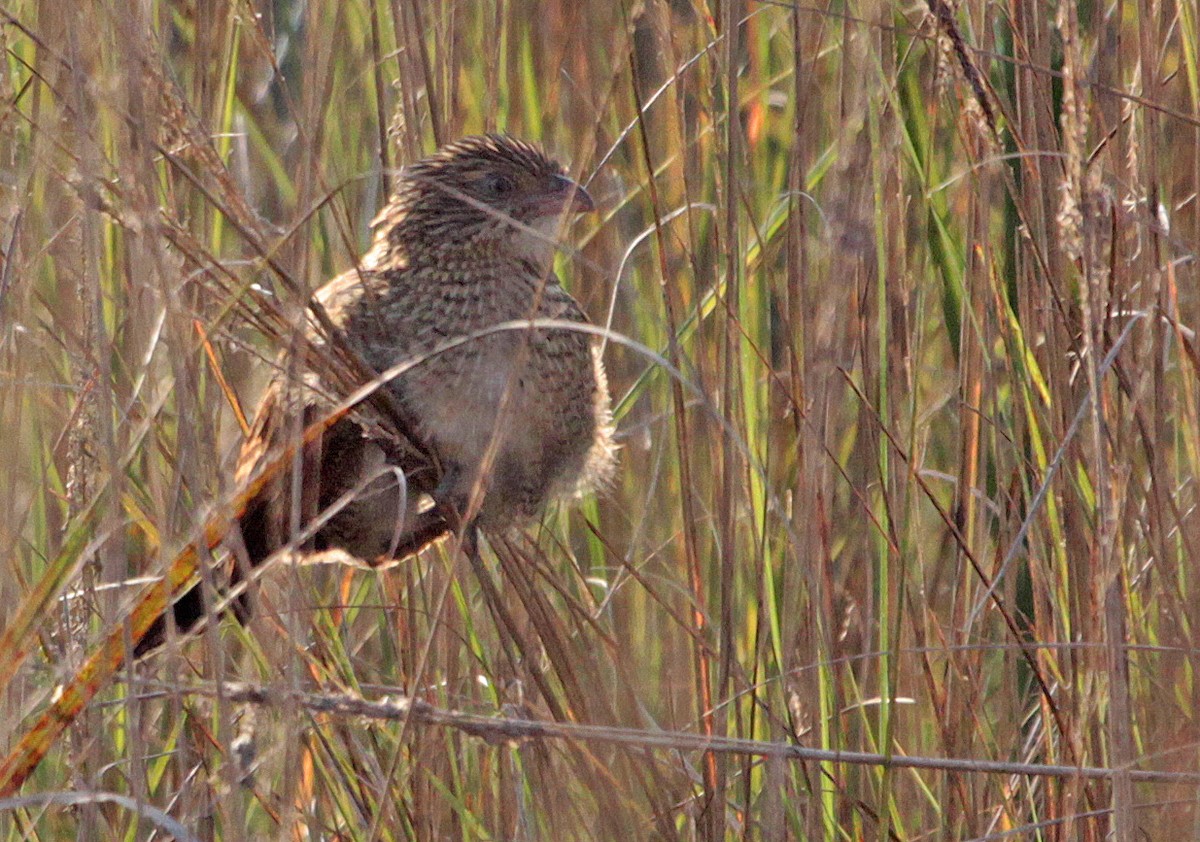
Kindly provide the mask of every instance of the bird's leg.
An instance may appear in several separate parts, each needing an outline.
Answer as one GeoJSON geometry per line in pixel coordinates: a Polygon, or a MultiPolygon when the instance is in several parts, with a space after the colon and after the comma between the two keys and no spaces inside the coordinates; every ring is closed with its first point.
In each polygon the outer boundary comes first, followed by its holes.
{"type": "Polygon", "coordinates": [[[447,467],[437,486],[430,494],[434,502],[434,509],[440,511],[456,528],[460,519],[459,515],[465,512],[467,500],[457,491],[462,475],[462,469],[457,463],[451,463],[447,467]]]}
{"type": "Polygon", "coordinates": [[[431,494],[434,504],[430,512],[435,513],[448,527],[451,532],[461,536],[472,531],[471,527],[474,519],[469,511],[470,495],[464,495],[461,490],[461,482],[464,470],[457,463],[451,463],[446,469],[441,481],[431,494]]]}
{"type": "Polygon", "coordinates": [[[424,492],[410,487],[410,494],[403,517],[403,526],[389,553],[376,561],[378,565],[400,560],[417,553],[431,543],[448,534],[458,534],[463,520],[461,513],[466,510],[466,502],[457,491],[461,472],[455,465],[446,470],[437,486],[428,492],[433,502],[430,507],[420,510],[417,504],[424,492]]]}
{"type": "Polygon", "coordinates": [[[440,482],[432,494],[434,505],[430,512],[436,512],[453,533],[458,536],[462,550],[472,562],[473,566],[478,563],[478,541],[477,512],[470,512],[471,499],[469,494],[464,495],[460,489],[464,470],[457,464],[451,464],[447,468],[440,482]]]}
{"type": "Polygon", "coordinates": [[[461,543],[461,550],[470,562],[473,569],[477,575],[482,571],[481,558],[479,554],[479,535],[478,528],[473,526],[468,526],[462,536],[461,543]]]}

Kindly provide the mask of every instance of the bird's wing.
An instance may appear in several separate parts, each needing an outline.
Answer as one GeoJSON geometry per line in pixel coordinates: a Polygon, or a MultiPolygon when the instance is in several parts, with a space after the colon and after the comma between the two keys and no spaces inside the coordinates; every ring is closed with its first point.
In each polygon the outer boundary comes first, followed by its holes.
{"type": "Polygon", "coordinates": [[[552,275],[551,282],[547,284],[540,313],[542,317],[582,323],[590,323],[589,319],[577,301],[558,283],[552,275]]]}

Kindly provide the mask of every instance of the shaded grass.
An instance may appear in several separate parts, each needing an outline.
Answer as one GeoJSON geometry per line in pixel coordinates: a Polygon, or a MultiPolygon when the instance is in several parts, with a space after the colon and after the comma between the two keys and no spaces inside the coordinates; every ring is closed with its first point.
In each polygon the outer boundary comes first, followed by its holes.
{"type": "MultiPolygon", "coordinates": [[[[1186,836],[1195,825],[1194,785],[889,767],[661,749],[650,736],[675,731],[883,754],[1196,772],[1196,270],[1199,94],[1195,9],[1138,2],[1070,11],[1031,2],[928,7],[565,3],[153,4],[141,10],[14,1],[4,10],[0,121],[0,417],[9,440],[0,449],[0,541],[9,548],[0,593],[10,669],[4,703],[8,747],[127,608],[133,593],[107,586],[161,567],[235,491],[228,477],[241,430],[229,395],[251,406],[278,350],[291,342],[308,292],[361,254],[395,166],[460,133],[496,129],[543,141],[586,177],[604,212],[580,224],[560,272],[594,318],[658,354],[607,344],[624,452],[613,489],[491,548],[473,570],[447,544],[391,571],[281,567],[261,582],[263,609],[247,631],[226,627],[131,671],[80,715],[25,786],[27,794],[76,789],[134,796],[206,838],[614,839],[1107,838],[1186,836]],[[272,706],[255,709],[189,690],[201,679],[232,679],[369,697],[403,693],[449,710],[646,730],[645,746],[485,741],[475,734],[272,706]]],[[[154,825],[114,797],[65,809],[22,806],[0,820],[3,838],[147,838],[154,825]]]]}

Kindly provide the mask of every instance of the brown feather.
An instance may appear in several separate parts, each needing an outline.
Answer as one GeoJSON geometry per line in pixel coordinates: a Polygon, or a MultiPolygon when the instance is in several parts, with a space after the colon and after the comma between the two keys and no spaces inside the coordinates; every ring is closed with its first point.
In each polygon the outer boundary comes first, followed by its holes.
{"type": "MultiPolygon", "coordinates": [[[[497,135],[460,139],[406,170],[388,207],[376,221],[375,242],[359,267],[332,280],[314,294],[337,333],[333,336],[310,324],[299,357],[284,355],[280,376],[264,394],[238,465],[239,483],[357,387],[400,363],[416,363],[299,451],[294,470],[273,478],[240,516],[225,580],[232,585],[283,548],[305,551],[339,550],[373,564],[413,554],[442,536],[465,514],[478,527],[498,533],[536,517],[547,501],[596,487],[610,475],[614,457],[609,399],[602,364],[589,335],[564,329],[490,330],[500,323],[542,318],[586,323],[586,316],[549,269],[559,218],[592,207],[590,198],[538,147],[497,135]]],[[[174,624],[189,630],[206,614],[199,585],[175,601],[174,624]]],[[[136,648],[139,656],[162,644],[168,623],[162,617],[136,648]]],[[[250,610],[249,592],[234,602],[235,613],[243,620],[250,610]]]]}

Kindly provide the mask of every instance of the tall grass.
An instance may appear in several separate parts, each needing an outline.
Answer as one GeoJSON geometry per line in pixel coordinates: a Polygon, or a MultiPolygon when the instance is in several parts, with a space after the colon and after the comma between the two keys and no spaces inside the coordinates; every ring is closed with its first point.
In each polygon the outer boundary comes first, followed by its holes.
{"type": "Polygon", "coordinates": [[[1116,4],[983,3],[565,2],[60,3],[11,0],[0,11],[0,511],[4,756],[133,603],[136,577],[156,574],[237,491],[230,480],[242,424],[317,285],[355,262],[400,165],[463,133],[498,130],[543,142],[584,178],[603,211],[577,224],[559,272],[596,322],[612,329],[605,352],[618,409],[622,467],[605,494],[548,512],[541,526],[488,545],[476,570],[448,542],[388,571],[282,565],[263,576],[257,616],[244,631],[229,623],[122,672],[74,717],[0,816],[0,839],[164,839],[168,816],[199,839],[1186,839],[1198,833],[1200,601],[1196,476],[1200,454],[1195,243],[1200,242],[1200,83],[1195,5],[1133,0],[1116,4]],[[342,701],[404,696],[429,704],[438,716],[374,718],[342,701]],[[532,736],[515,720],[598,728],[532,736]]]}

